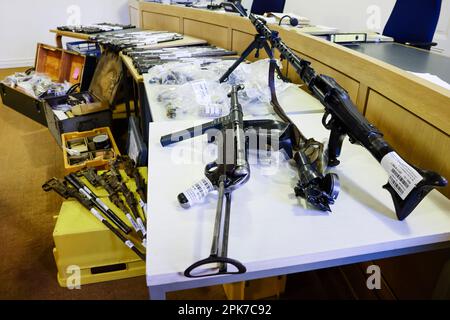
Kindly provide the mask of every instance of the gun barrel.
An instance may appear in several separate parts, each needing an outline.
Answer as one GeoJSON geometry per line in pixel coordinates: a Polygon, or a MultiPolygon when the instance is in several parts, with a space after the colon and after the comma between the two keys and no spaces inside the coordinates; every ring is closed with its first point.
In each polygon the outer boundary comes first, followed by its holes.
{"type": "Polygon", "coordinates": [[[73,174],[69,174],[69,175],[65,177],[65,180],[71,184],[81,193],[91,200],[92,204],[96,207],[116,225],[120,230],[126,234],[128,234],[131,232],[131,228],[127,225],[109,208],[105,205],[97,195],[85,185],[73,174]]]}
{"type": "Polygon", "coordinates": [[[160,141],[162,146],[165,147],[173,144],[205,134],[209,130],[215,129],[219,130],[222,126],[223,118],[219,118],[210,122],[203,124],[199,126],[192,127],[181,131],[169,134],[161,137],[160,141]]]}
{"type": "Polygon", "coordinates": [[[230,94],[231,100],[230,116],[232,117],[233,133],[235,140],[235,163],[236,167],[235,172],[238,175],[247,175],[249,172],[249,166],[247,161],[246,152],[246,144],[243,123],[243,113],[241,104],[239,103],[238,94],[239,91],[244,89],[244,85],[240,85],[236,86],[233,86],[230,94]]]}

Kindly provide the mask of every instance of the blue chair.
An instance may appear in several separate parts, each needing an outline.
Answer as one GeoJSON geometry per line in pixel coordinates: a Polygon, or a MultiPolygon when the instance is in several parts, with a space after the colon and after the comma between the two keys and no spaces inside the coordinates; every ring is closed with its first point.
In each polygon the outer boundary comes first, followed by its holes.
{"type": "Polygon", "coordinates": [[[265,13],[270,12],[283,13],[286,0],[254,0],[251,9],[251,13],[262,15],[265,13]]]}
{"type": "Polygon", "coordinates": [[[439,18],[441,7],[441,0],[397,0],[393,10],[383,32],[384,35],[394,38],[395,42],[404,43],[417,47],[429,50],[433,46],[437,44],[432,42],[439,18]]]}

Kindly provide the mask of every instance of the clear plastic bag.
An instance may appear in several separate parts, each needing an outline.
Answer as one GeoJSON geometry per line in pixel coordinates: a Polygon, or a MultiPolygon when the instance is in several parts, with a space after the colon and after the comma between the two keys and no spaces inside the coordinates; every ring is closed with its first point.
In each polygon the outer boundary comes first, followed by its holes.
{"type": "Polygon", "coordinates": [[[188,114],[197,115],[203,117],[219,117],[225,114],[229,104],[227,94],[229,90],[228,85],[220,84],[216,81],[198,80],[177,86],[170,86],[161,91],[157,99],[166,109],[168,118],[174,118],[181,117],[188,114]]]}
{"type": "Polygon", "coordinates": [[[18,88],[23,91],[27,94],[36,98],[40,98],[46,96],[54,96],[63,95],[67,93],[71,86],[70,82],[61,83],[57,83],[53,82],[49,76],[45,74],[37,73],[33,72],[29,74],[21,72],[10,76],[6,77],[2,82],[9,86],[14,88],[18,88]]]}
{"type": "MultiPolygon", "coordinates": [[[[260,60],[253,63],[241,63],[229,77],[226,83],[219,84],[220,77],[231,67],[235,60],[206,59],[188,59],[178,62],[172,62],[152,68],[149,73],[150,83],[168,85],[182,85],[161,93],[160,97],[167,109],[169,118],[173,118],[182,114],[197,112],[200,116],[209,117],[219,116],[227,113],[229,106],[227,95],[231,85],[243,84],[245,88],[239,95],[245,113],[257,116],[270,114],[274,111],[270,105],[271,95],[268,83],[269,59],[260,60]],[[207,92],[211,95],[209,104],[195,102],[194,96],[202,91],[198,85],[199,81],[205,81],[208,85],[207,92]]],[[[292,85],[276,77],[275,84],[277,93],[281,94],[292,85]]]]}

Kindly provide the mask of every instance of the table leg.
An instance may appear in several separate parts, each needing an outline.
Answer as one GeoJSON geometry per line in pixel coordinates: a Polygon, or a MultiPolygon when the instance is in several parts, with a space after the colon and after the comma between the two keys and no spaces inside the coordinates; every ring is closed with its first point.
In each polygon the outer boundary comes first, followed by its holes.
{"type": "Polygon", "coordinates": [[[56,44],[58,48],[63,48],[62,41],[62,35],[57,34],[56,37],[56,44]]]}
{"type": "Polygon", "coordinates": [[[159,286],[150,286],[149,288],[149,292],[150,300],[166,300],[166,292],[163,287],[159,286]]]}

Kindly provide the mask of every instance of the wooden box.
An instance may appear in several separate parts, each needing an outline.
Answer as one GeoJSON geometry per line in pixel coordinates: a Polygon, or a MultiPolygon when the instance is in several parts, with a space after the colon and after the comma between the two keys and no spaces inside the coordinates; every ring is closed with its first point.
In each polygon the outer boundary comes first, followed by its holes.
{"type": "Polygon", "coordinates": [[[109,169],[109,162],[116,159],[120,153],[110,129],[107,126],[102,128],[98,128],[90,131],[65,133],[61,136],[63,152],[64,166],[66,175],[67,174],[78,171],[87,167],[93,167],[100,170],[109,169]],[[109,147],[104,149],[99,149],[95,150],[91,148],[93,137],[106,134],[109,138],[109,147]],[[69,155],[67,149],[74,149],[73,144],[78,142],[85,151],[80,150],[81,158],[85,160],[74,160],[76,156],[69,155]],[[83,143],[87,147],[83,148],[83,143]]]}
{"type": "Polygon", "coordinates": [[[98,63],[88,90],[77,93],[46,99],[44,106],[45,115],[49,130],[55,138],[58,144],[61,145],[61,134],[69,132],[90,130],[101,127],[108,127],[112,125],[112,115],[111,110],[115,103],[117,94],[122,81],[123,73],[123,68],[121,60],[118,55],[111,52],[106,52],[101,57],[98,63]],[[59,105],[65,104],[71,99],[77,99],[83,102],[76,106],[77,113],[72,109],[72,117],[65,119],[61,119],[52,111],[59,105]],[[82,101],[89,101],[85,103],[82,101]]]}
{"type": "MultiPolygon", "coordinates": [[[[34,70],[39,73],[47,74],[53,81],[61,83],[67,81],[73,84],[80,83],[81,90],[86,90],[89,86],[95,69],[96,61],[96,57],[87,57],[75,52],[65,50],[51,46],[38,43],[34,70]]],[[[0,93],[4,105],[9,107],[37,122],[47,127],[47,122],[44,109],[44,103],[46,98],[37,98],[30,95],[18,88],[14,88],[0,82],[0,93]]]]}

